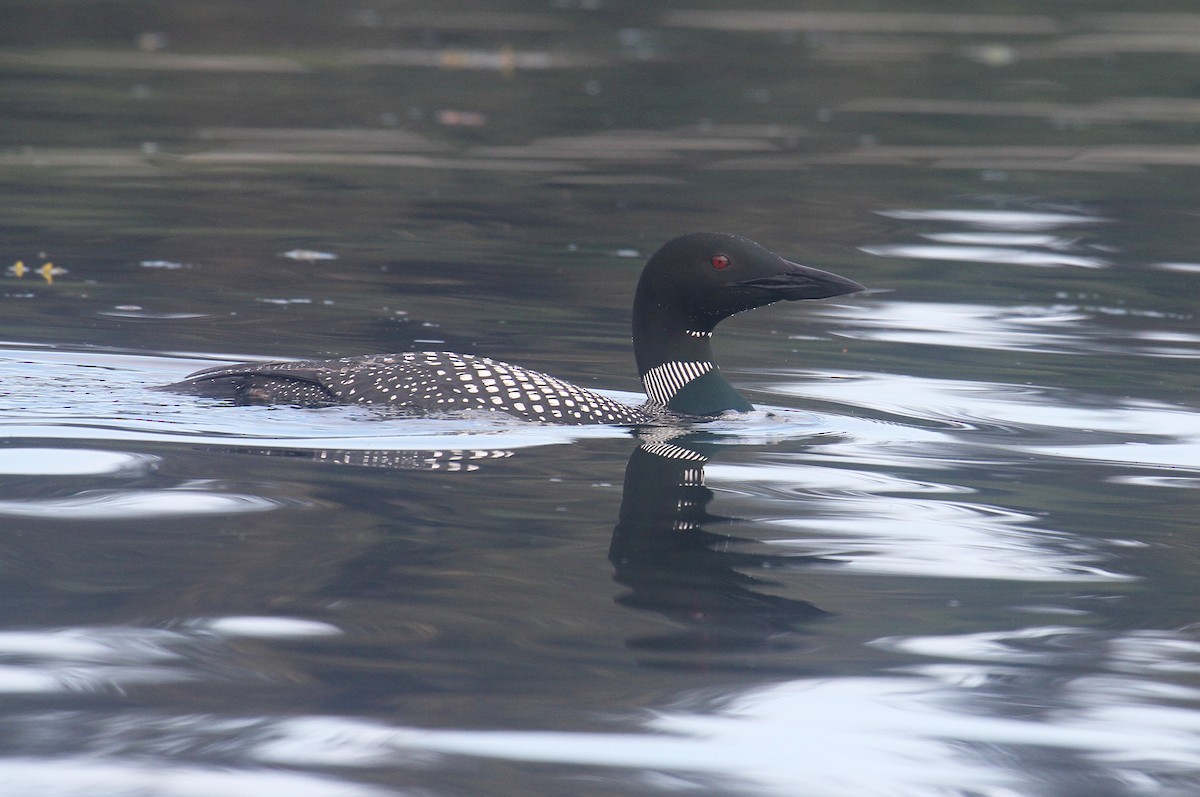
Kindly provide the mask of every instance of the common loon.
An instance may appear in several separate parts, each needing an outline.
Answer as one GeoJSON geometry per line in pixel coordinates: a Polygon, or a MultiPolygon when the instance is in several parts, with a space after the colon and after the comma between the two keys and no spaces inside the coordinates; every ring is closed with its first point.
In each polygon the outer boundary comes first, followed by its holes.
{"type": "Polygon", "coordinates": [[[545,374],[483,357],[445,352],[412,352],[321,360],[242,363],[203,369],[164,389],[251,404],[281,403],[308,406],[336,404],[383,404],[437,413],[455,410],[490,410],[535,421],[565,424],[640,424],[665,412],[708,417],[730,410],[749,411],[754,407],[723,378],[713,360],[710,338],[717,323],[733,314],[778,301],[827,298],[864,290],[861,284],[831,273],[789,262],[753,241],[731,234],[693,233],[670,240],[649,259],[641,275],[633,303],[633,341],[638,370],[649,401],[641,409],[545,374]]]}

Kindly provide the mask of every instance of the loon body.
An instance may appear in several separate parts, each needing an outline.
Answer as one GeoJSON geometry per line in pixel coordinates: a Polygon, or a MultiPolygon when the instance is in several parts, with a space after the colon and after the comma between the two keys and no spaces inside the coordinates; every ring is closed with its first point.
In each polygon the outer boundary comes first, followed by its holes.
{"type": "Polygon", "coordinates": [[[790,262],[748,239],[728,234],[694,233],[669,241],[648,260],[638,284],[633,307],[633,342],[639,373],[649,401],[642,409],[626,405],[595,392],[539,372],[482,357],[444,352],[412,352],[323,360],[244,363],[201,370],[165,389],[253,404],[279,403],[312,406],[346,403],[382,404],[428,412],[463,410],[497,411],[534,421],[571,424],[636,424],[649,421],[664,411],[701,416],[754,409],[721,375],[712,358],[711,337],[716,324],[733,314],[778,301],[826,298],[864,290],[862,285],[837,275],[790,262]]]}

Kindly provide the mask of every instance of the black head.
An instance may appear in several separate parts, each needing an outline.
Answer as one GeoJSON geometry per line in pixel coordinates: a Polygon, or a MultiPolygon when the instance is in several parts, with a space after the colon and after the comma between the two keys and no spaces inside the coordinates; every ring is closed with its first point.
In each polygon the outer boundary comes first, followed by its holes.
{"type": "MultiPolygon", "coordinates": [[[[858,292],[865,288],[855,281],[824,271],[790,262],[758,244],[740,236],[716,233],[693,233],[673,239],[661,247],[646,264],[638,285],[634,308],[635,337],[639,320],[655,320],[656,325],[683,325],[684,329],[699,332],[709,332],[721,320],[736,313],[782,300],[820,299],[858,292]]],[[[660,328],[659,333],[669,333],[675,330],[660,328]]]]}
{"type": "Polygon", "coordinates": [[[782,300],[821,299],[864,290],[861,284],[831,273],[793,263],[747,239],[730,234],[696,233],[679,237],[663,245],[646,263],[635,294],[633,318],[633,342],[640,376],[651,400],[673,411],[691,415],[716,415],[728,410],[749,411],[753,406],[723,378],[713,363],[710,339],[715,325],[732,314],[782,300]]]}

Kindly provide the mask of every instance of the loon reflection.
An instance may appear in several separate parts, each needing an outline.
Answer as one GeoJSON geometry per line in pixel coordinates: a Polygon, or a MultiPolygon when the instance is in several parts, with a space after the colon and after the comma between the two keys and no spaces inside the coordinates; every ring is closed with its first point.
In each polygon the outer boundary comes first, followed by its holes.
{"type": "Polygon", "coordinates": [[[279,448],[219,447],[220,450],[235,453],[309,460],[330,464],[394,470],[457,472],[470,472],[478,470],[490,461],[511,458],[515,451],[504,449],[433,449],[428,450],[342,449],[295,449],[279,448]]]}
{"type": "MultiPolygon", "coordinates": [[[[770,593],[776,583],[762,576],[763,572],[781,573],[793,568],[837,561],[825,557],[752,553],[757,540],[714,530],[743,520],[708,513],[715,493],[705,485],[705,466],[712,454],[723,448],[716,436],[689,426],[641,426],[635,433],[639,440],[626,465],[620,509],[608,551],[616,582],[628,590],[615,599],[618,604],[635,610],[657,612],[680,627],[676,632],[628,639],[628,648],[657,656],[653,664],[665,666],[671,653],[751,653],[784,650],[798,646],[804,626],[829,614],[811,603],[770,593]]],[[[497,466],[513,457],[514,451],[497,449],[395,450],[294,450],[240,447],[222,449],[235,453],[305,458],[330,464],[387,469],[462,473],[497,466]]],[[[373,551],[353,566],[377,574],[366,581],[383,578],[379,567],[390,558],[373,551]]],[[[362,573],[351,581],[361,586],[362,573]]],[[[674,660],[683,666],[686,655],[674,660]]]]}
{"type": "Polygon", "coordinates": [[[735,552],[731,548],[757,541],[708,530],[704,527],[732,524],[740,519],[711,515],[706,508],[715,495],[704,483],[704,470],[712,444],[701,443],[706,434],[694,434],[668,441],[656,440],[654,429],[632,454],[626,467],[620,515],[612,537],[609,558],[615,568],[614,580],[630,590],[617,598],[618,603],[635,609],[655,611],[684,626],[681,632],[629,640],[632,649],[661,652],[706,650],[735,652],[793,647],[796,633],[806,624],[828,613],[808,602],[760,592],[774,583],[746,573],[757,569],[795,567],[825,560],[820,557],[767,555],[735,552]]]}

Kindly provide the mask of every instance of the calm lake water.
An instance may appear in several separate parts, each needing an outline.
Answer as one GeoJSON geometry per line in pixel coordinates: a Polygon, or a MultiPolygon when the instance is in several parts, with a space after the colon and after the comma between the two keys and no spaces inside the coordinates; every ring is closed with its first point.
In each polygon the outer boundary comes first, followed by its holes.
{"type": "Polygon", "coordinates": [[[1189,797],[1200,792],[1200,325],[1200,144],[1200,16],[1189,2],[1029,2],[850,4],[516,0],[501,2],[9,2],[0,31],[0,614],[0,794],[4,797],[319,797],[702,794],[837,797],[1189,797]],[[679,429],[557,428],[495,418],[418,419],[359,408],[238,407],[149,389],[227,360],[445,349],[503,358],[638,401],[627,320],[643,259],[670,237],[702,228],[744,234],[791,258],[863,281],[867,294],[762,309],[725,322],[715,343],[725,373],[760,409],[679,429]]]}

